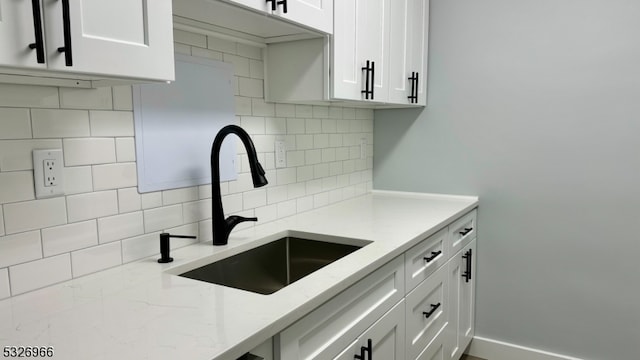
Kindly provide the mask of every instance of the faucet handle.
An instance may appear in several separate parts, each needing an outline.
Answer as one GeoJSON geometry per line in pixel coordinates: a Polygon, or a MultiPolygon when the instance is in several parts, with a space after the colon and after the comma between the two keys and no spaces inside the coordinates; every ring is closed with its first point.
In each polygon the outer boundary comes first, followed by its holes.
{"type": "Polygon", "coordinates": [[[177,238],[189,238],[196,239],[196,236],[180,235],[172,235],[169,233],[160,233],[160,246],[161,258],[157,260],[159,264],[160,263],[168,263],[173,261],[173,258],[169,256],[170,254],[170,237],[177,238]]]}
{"type": "Polygon", "coordinates": [[[258,221],[258,217],[250,217],[250,218],[234,215],[232,215],[225,219],[225,220],[227,227],[227,231],[230,233],[233,228],[237,225],[242,222],[251,221],[258,221]]]}

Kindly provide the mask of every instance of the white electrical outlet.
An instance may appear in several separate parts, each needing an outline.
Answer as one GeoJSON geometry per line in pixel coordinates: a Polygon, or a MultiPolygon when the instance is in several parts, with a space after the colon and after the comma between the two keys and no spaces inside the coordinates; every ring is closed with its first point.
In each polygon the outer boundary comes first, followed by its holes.
{"type": "Polygon", "coordinates": [[[277,168],[281,168],[286,167],[286,150],[285,141],[283,140],[276,140],[275,143],[275,167],[277,168]]]}
{"type": "Polygon", "coordinates": [[[34,180],[36,198],[46,198],[64,195],[63,154],[61,149],[45,149],[41,150],[33,150],[34,180]]]}

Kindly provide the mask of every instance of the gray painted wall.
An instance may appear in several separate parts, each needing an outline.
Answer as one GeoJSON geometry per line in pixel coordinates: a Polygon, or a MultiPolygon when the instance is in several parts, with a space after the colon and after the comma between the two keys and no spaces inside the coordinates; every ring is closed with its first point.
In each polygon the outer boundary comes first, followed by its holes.
{"type": "Polygon", "coordinates": [[[375,112],[374,188],[381,189],[480,195],[476,335],[587,359],[617,360],[638,359],[640,349],[640,2],[629,0],[527,0],[495,0],[473,1],[431,0],[428,107],[423,110],[387,110],[375,112]]]}

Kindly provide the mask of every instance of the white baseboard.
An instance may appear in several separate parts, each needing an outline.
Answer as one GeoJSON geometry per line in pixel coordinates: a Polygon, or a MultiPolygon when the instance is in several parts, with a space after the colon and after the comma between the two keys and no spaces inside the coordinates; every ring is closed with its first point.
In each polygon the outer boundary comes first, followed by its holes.
{"type": "Polygon", "coordinates": [[[491,360],[512,360],[516,359],[521,360],[584,360],[584,359],[557,354],[541,350],[508,343],[491,339],[479,337],[474,337],[467,351],[468,355],[491,360]]]}

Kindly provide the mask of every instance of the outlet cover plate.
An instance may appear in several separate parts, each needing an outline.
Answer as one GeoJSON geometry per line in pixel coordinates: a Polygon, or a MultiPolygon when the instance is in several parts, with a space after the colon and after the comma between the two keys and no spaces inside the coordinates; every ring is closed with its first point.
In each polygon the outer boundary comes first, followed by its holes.
{"type": "Polygon", "coordinates": [[[37,199],[48,198],[64,195],[64,177],[63,154],[62,149],[39,149],[33,151],[34,178],[35,194],[37,199]]]}

